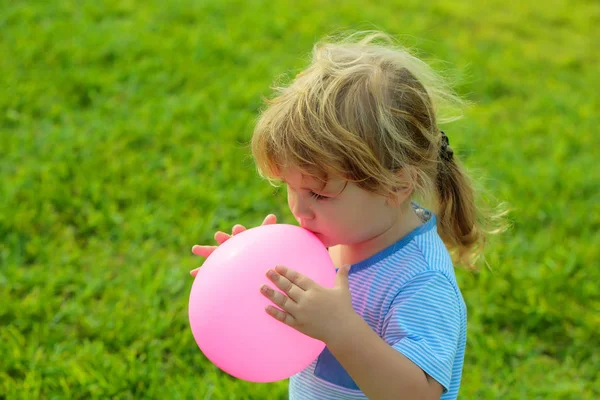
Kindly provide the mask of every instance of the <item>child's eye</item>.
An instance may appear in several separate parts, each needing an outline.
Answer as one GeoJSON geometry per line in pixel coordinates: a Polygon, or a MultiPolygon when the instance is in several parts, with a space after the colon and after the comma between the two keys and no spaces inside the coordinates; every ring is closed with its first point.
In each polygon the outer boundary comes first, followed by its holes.
{"type": "Polygon", "coordinates": [[[311,197],[315,198],[317,200],[322,200],[327,199],[330,197],[323,196],[311,191],[311,193],[310,191],[311,197]]]}

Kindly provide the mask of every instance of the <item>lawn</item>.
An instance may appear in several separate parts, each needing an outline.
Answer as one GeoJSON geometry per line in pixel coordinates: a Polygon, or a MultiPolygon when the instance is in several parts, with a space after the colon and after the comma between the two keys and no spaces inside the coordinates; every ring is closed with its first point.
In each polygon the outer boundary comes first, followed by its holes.
{"type": "Polygon", "coordinates": [[[303,1],[299,2],[156,0],[56,1],[0,2],[0,399],[286,399],[288,382],[257,384],[234,380],[209,363],[196,346],[187,321],[187,302],[192,282],[188,272],[203,262],[189,251],[193,244],[211,243],[215,230],[230,230],[233,224],[256,225],[271,211],[283,222],[293,223],[283,195],[257,176],[247,146],[258,110],[274,79],[305,67],[312,44],[327,34],[346,29],[380,29],[395,35],[457,81],[457,91],[474,103],[463,119],[443,127],[457,153],[491,195],[511,206],[511,230],[490,240],[485,265],[477,272],[456,270],[469,312],[468,340],[461,393],[463,399],[600,399],[600,231],[599,94],[600,3],[593,1],[458,2],[454,1],[303,1]]]}

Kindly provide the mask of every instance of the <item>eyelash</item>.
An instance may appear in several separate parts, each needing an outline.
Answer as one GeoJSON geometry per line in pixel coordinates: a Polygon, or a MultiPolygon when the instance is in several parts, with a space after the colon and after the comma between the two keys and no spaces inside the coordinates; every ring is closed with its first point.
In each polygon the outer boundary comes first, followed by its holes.
{"type": "Polygon", "coordinates": [[[324,196],[316,193],[312,191],[309,191],[310,196],[316,200],[325,200],[330,199],[330,197],[324,196]]]}
{"type": "Polygon", "coordinates": [[[311,191],[311,197],[315,198],[317,200],[323,200],[328,199],[328,197],[320,195],[316,193],[311,191]]]}

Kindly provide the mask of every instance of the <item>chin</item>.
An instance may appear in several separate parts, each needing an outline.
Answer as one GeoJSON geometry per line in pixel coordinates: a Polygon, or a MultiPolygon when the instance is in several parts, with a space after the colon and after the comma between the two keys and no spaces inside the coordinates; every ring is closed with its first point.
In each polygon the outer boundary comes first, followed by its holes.
{"type": "Polygon", "coordinates": [[[332,247],[341,244],[339,240],[336,240],[322,233],[318,232],[313,232],[311,231],[321,242],[325,247],[332,247]]]}
{"type": "Polygon", "coordinates": [[[339,242],[328,238],[320,237],[318,236],[321,241],[325,247],[330,248],[328,247],[333,247],[340,244],[339,242]]]}
{"type": "Polygon", "coordinates": [[[313,232],[313,233],[321,242],[325,247],[327,247],[331,246],[328,239],[323,235],[321,233],[317,233],[313,232]]]}

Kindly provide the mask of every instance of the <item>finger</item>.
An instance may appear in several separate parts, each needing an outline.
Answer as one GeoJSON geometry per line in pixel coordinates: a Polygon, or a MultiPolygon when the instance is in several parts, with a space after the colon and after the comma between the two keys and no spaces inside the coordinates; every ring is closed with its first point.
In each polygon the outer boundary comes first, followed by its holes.
{"type": "Polygon", "coordinates": [[[274,270],[286,278],[295,285],[301,289],[305,291],[317,285],[316,283],[309,278],[293,270],[281,265],[277,265],[274,270]]]}
{"type": "Polygon", "coordinates": [[[217,247],[218,246],[215,246],[193,245],[192,249],[192,253],[196,255],[204,257],[208,257],[217,247]]]}
{"type": "Polygon", "coordinates": [[[346,264],[339,268],[336,275],[336,281],[335,286],[340,287],[345,287],[345,288],[349,287],[349,281],[348,276],[351,265],[346,264]]]}
{"type": "Polygon", "coordinates": [[[300,288],[292,283],[290,280],[271,269],[267,270],[267,277],[280,289],[295,302],[297,303],[300,299],[304,291],[300,288]]]}
{"type": "Polygon", "coordinates": [[[190,271],[190,275],[193,277],[197,277],[195,276],[197,275],[199,270],[200,270],[200,268],[196,268],[196,269],[190,271]]]}
{"type": "Polygon", "coordinates": [[[297,309],[295,308],[296,304],[294,301],[284,294],[280,292],[273,289],[266,285],[262,285],[261,289],[261,293],[275,304],[279,306],[283,310],[287,312],[293,312],[297,309]]]}
{"type": "Polygon", "coordinates": [[[296,321],[292,315],[276,308],[276,307],[270,305],[266,307],[266,312],[273,317],[279,321],[284,323],[289,326],[294,327],[296,321]]]}
{"type": "Polygon", "coordinates": [[[273,214],[269,214],[264,220],[262,224],[263,225],[276,224],[277,219],[275,215],[273,214]]]}
{"type": "Polygon", "coordinates": [[[232,236],[235,235],[236,235],[246,230],[246,228],[244,226],[237,224],[233,227],[232,232],[232,236]]]}
{"type": "Polygon", "coordinates": [[[222,244],[232,236],[230,235],[220,231],[219,231],[215,233],[214,238],[220,246],[222,244]]]}

